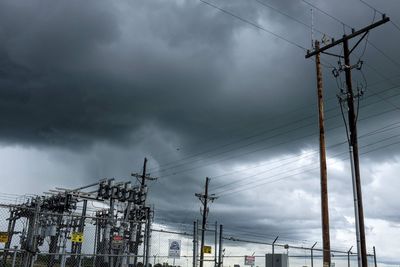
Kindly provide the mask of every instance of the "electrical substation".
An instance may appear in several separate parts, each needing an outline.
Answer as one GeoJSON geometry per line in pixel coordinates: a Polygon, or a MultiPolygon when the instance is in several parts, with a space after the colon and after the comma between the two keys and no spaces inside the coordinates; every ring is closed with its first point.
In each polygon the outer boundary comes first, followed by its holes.
{"type": "MultiPolygon", "coordinates": [[[[74,189],[57,188],[48,192],[43,196],[31,196],[22,204],[9,205],[9,216],[7,220],[7,231],[3,234],[6,238],[0,266],[14,266],[17,255],[20,259],[20,266],[28,267],[33,266],[35,262],[49,267],[58,266],[82,266],[83,261],[90,261],[90,266],[108,266],[112,267],[129,266],[137,266],[139,258],[145,266],[149,258],[148,249],[151,220],[153,211],[146,203],[147,187],[144,182],[147,177],[143,176],[142,182],[137,186],[132,186],[131,182],[119,182],[114,179],[104,179],[94,183],[74,189]],[[94,240],[83,249],[85,243],[85,233],[87,223],[94,228],[94,240]],[[88,202],[93,206],[97,204],[103,207],[92,212],[88,212],[88,202]],[[41,255],[41,251],[46,251],[46,256],[41,255]]],[[[89,266],[87,262],[85,266],[89,266]]]]}

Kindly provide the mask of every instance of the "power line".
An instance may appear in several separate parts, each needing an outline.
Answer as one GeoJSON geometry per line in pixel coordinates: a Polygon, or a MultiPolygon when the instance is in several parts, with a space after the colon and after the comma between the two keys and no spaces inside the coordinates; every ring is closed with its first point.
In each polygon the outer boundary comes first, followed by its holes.
{"type": "MultiPolygon", "coordinates": [[[[174,173],[162,176],[165,177],[163,178],[170,176],[180,173],[186,172],[197,169],[202,168],[206,166],[214,165],[218,163],[219,162],[251,154],[265,150],[280,146],[281,145],[290,143],[309,137],[316,135],[313,133],[311,134],[306,134],[296,138],[289,141],[282,142],[275,144],[269,146],[263,147],[243,153],[221,158],[216,160],[210,160],[208,163],[200,165],[174,172],[174,173]]],[[[375,114],[374,115],[369,117],[370,118],[391,112],[394,110],[388,110],[390,111],[386,111],[375,114]]],[[[341,127],[341,123],[340,125],[330,128],[331,129],[337,129],[341,127]]],[[[335,116],[336,117],[340,116],[339,115],[339,114],[335,116]]]]}
{"type": "MultiPolygon", "coordinates": [[[[216,190],[234,185],[238,183],[247,183],[247,181],[242,180],[258,176],[267,172],[282,168],[282,167],[295,162],[292,162],[288,161],[290,162],[285,162],[273,167],[251,175],[244,178],[241,178],[225,184],[223,184],[212,189],[216,190]]],[[[312,152],[308,154],[304,157],[298,154],[297,155],[291,157],[296,161],[305,159],[313,156],[317,154],[319,150],[313,150],[312,152]]],[[[341,142],[329,147],[330,148],[346,144],[346,142],[341,142]]],[[[290,169],[292,170],[287,170],[283,172],[284,173],[292,171],[297,169],[290,169]]],[[[222,192],[220,192],[215,193],[218,194],[222,192]]]]}
{"type": "MultiPolygon", "coordinates": [[[[244,180],[250,178],[251,178],[272,170],[273,170],[288,164],[286,162],[274,167],[263,171],[252,175],[250,176],[243,177],[237,180],[218,186],[213,190],[215,190],[228,186],[234,185],[240,183],[244,183],[248,184],[248,182],[244,180]]],[[[372,136],[378,134],[397,129],[400,127],[400,122],[395,122],[367,133],[360,136],[360,139],[372,136]]],[[[346,141],[343,141],[329,147],[330,148],[331,148],[342,145],[346,143],[346,141]]],[[[303,167],[298,167],[300,168],[291,169],[284,172],[282,173],[285,173],[300,169],[303,167]]],[[[307,157],[311,156],[317,152],[319,151],[315,150],[311,152],[315,152],[305,156],[307,157]]],[[[231,189],[229,189],[218,192],[216,193],[219,194],[225,191],[229,191],[231,189]]],[[[260,179],[252,180],[252,182],[259,181],[263,179],[263,178],[260,179]]],[[[300,159],[297,157],[292,157],[295,158],[297,162],[300,159]]]]}
{"type": "Polygon", "coordinates": [[[304,51],[308,50],[304,47],[280,35],[267,29],[256,23],[252,22],[237,15],[227,10],[213,4],[204,0],[198,0],[205,4],[218,10],[235,18],[243,22],[253,26],[257,28],[282,40],[304,51]]]}
{"type": "MultiPolygon", "coordinates": [[[[284,159],[282,159],[271,161],[265,164],[261,164],[254,167],[248,167],[243,169],[225,173],[220,175],[215,176],[211,177],[214,179],[230,175],[235,174],[264,166],[278,163],[282,164],[262,171],[257,174],[250,177],[253,177],[266,172],[270,171],[287,164],[291,162],[290,160],[295,158],[296,162],[299,158],[299,157],[306,158],[310,157],[318,153],[318,149],[314,149],[310,151],[306,155],[302,155],[305,153],[299,153],[290,156],[284,159]]],[[[396,122],[391,124],[375,130],[366,134],[361,135],[360,138],[370,137],[370,136],[392,130],[400,127],[400,122],[396,122]]],[[[327,147],[329,148],[333,148],[341,145],[347,143],[344,141],[327,147]]],[[[226,184],[222,184],[212,189],[215,190],[228,186],[230,183],[226,184]]]]}
{"type": "MultiPolygon", "coordinates": [[[[325,14],[329,15],[329,16],[342,23],[348,27],[351,27],[349,26],[340,20],[328,14],[328,13],[304,0],[302,0],[302,1],[319,10],[325,14]]],[[[388,56],[381,50],[373,44],[371,44],[375,49],[379,50],[380,53],[385,55],[385,57],[391,61],[394,64],[398,65],[400,69],[400,64],[399,64],[388,56]]],[[[286,15],[287,16],[296,21],[298,21],[298,20],[290,16],[285,13],[282,12],[277,9],[273,9],[276,10],[276,11],[286,15]]],[[[207,2],[207,4],[211,4],[209,3],[207,2]]],[[[238,17],[240,16],[235,15],[238,17]]],[[[201,2],[206,2],[204,1],[203,1],[201,2]]],[[[213,6],[212,3],[211,6],[213,6]]],[[[223,9],[221,8],[220,8],[218,9],[223,9]]],[[[258,2],[260,2],[259,0],[258,2]]],[[[268,7],[270,7],[269,5],[268,7]]],[[[201,152],[200,154],[202,154],[201,152]]]]}
{"type": "MultiPolygon", "coordinates": [[[[216,6],[212,4],[205,1],[202,1],[202,2],[211,6],[218,9],[223,12],[232,16],[232,15],[237,18],[247,23],[248,23],[250,22],[236,15],[231,12],[224,10],[223,9],[216,6]]],[[[261,26],[257,24],[255,25],[253,25],[255,23],[249,23],[252,25],[257,27],[258,28],[257,26],[261,26]]],[[[268,33],[272,34],[271,32],[267,30],[268,33]]],[[[299,47],[303,49],[305,47],[299,47]]],[[[287,38],[283,38],[287,41],[289,41],[285,39],[287,38]]],[[[307,2],[305,1],[304,1],[302,2],[307,2]]],[[[176,173],[175,171],[174,175],[176,173]]],[[[197,166],[196,168],[198,168],[197,166]]],[[[176,169],[176,166],[175,167],[176,169]]]]}
{"type": "MultiPolygon", "coordinates": [[[[309,2],[305,0],[299,0],[301,1],[309,6],[314,8],[323,14],[327,16],[333,20],[346,27],[349,29],[353,29],[354,28],[343,21],[334,16],[330,14],[324,10],[309,2]]],[[[373,43],[369,40],[365,41],[383,56],[393,64],[399,68],[400,70],[400,63],[399,63],[389,56],[383,51],[380,49],[373,43]]],[[[391,20],[390,22],[400,31],[400,27],[399,27],[391,20]]],[[[375,9],[374,10],[381,14],[383,14],[383,13],[375,9]]],[[[358,0],[360,1],[362,0],[358,0]]]]}
{"type": "MultiPolygon", "coordinates": [[[[279,146],[280,145],[290,143],[294,141],[301,140],[301,139],[315,135],[316,134],[307,134],[293,139],[292,139],[288,142],[284,142],[276,143],[272,145],[265,147],[260,148],[243,153],[230,156],[221,158],[216,160],[211,160],[208,156],[209,162],[210,163],[203,164],[199,166],[196,166],[188,168],[168,174],[164,175],[163,174],[163,178],[170,176],[177,175],[175,174],[185,172],[201,168],[206,166],[213,165],[219,162],[224,161],[246,155],[251,154],[268,149],[279,146]]],[[[300,127],[296,127],[296,128],[286,132],[282,133],[276,134],[268,138],[264,138],[264,140],[266,140],[275,137],[280,137],[284,134],[291,133],[289,132],[294,132],[299,129],[308,127],[314,125],[313,123],[308,123],[310,124],[303,125],[300,127]]],[[[364,108],[372,104],[378,103],[382,101],[382,100],[375,102],[368,105],[363,106],[362,108],[364,108]]],[[[328,119],[332,119],[339,116],[340,115],[339,113],[334,116],[328,118],[328,119]]],[[[331,128],[334,129],[338,128],[341,126],[336,126],[338,127],[331,128]]],[[[183,166],[187,164],[185,164],[180,164],[180,166],[183,166]]],[[[381,116],[381,113],[376,114],[381,116]]],[[[374,117],[375,115],[374,116],[370,116],[370,117],[374,117]]]]}
{"type": "MultiPolygon", "coordinates": [[[[375,7],[363,0],[358,0],[362,3],[376,12],[381,13],[379,14],[384,14],[383,12],[375,8],[375,7]]],[[[397,23],[396,23],[392,20],[391,19],[391,24],[398,30],[400,31],[400,28],[397,23]]]]}
{"type": "Polygon", "coordinates": [[[352,28],[344,23],[344,22],[333,16],[327,12],[316,6],[309,2],[305,0],[299,0],[301,1],[317,10],[334,20],[343,25],[347,27],[352,28]]]}
{"type": "MultiPolygon", "coordinates": [[[[230,142],[195,153],[188,156],[182,159],[176,160],[163,164],[157,168],[150,169],[150,171],[155,171],[160,172],[164,171],[184,165],[189,163],[182,164],[182,161],[186,161],[189,159],[195,158],[201,155],[207,154],[210,152],[224,148],[241,142],[249,139],[254,138],[278,129],[278,128],[282,128],[292,124],[293,123],[287,123],[274,128],[270,129],[263,130],[255,134],[238,139],[234,141],[230,142]],[[175,165],[174,163],[180,163],[175,165]]],[[[282,120],[284,117],[296,112],[297,113],[302,110],[310,107],[310,105],[305,105],[301,107],[293,110],[281,116],[278,120],[282,120]]],[[[369,86],[374,86],[387,81],[391,83],[392,79],[400,77],[400,74],[389,78],[382,75],[381,76],[385,78],[372,84],[369,86]]],[[[383,93],[383,92],[397,88],[397,86],[393,86],[395,87],[387,88],[379,92],[375,92],[373,95],[369,94],[366,98],[379,94],[383,93]]],[[[306,120],[312,118],[313,118],[313,114],[308,116],[300,119],[300,121],[306,120]]],[[[328,102],[336,98],[337,97],[332,97],[325,100],[328,102]]],[[[332,108],[326,111],[329,112],[337,108],[332,108]]],[[[299,122],[298,118],[295,122],[299,122]]]]}
{"type": "MultiPolygon", "coordinates": [[[[298,19],[276,8],[268,4],[264,1],[258,0],[254,0],[263,6],[268,8],[290,19],[298,23],[299,24],[304,26],[308,28],[311,28],[311,25],[309,25],[298,19]]],[[[325,35],[331,38],[329,35],[316,28],[314,28],[314,30],[321,34],[325,35]]]]}
{"type": "MultiPolygon", "coordinates": [[[[232,12],[225,10],[210,3],[205,1],[202,1],[202,2],[223,12],[233,16],[247,23],[249,22],[248,20],[244,19],[237,15],[232,13],[232,12]]],[[[304,0],[301,0],[304,2],[330,17],[343,24],[350,28],[350,26],[346,24],[342,21],[334,17],[328,13],[319,8],[312,4],[304,0]]],[[[381,50],[378,48],[373,44],[370,44],[388,59],[392,61],[392,63],[398,65],[400,69],[400,65],[388,56],[381,50]]],[[[275,11],[280,13],[304,25],[304,23],[307,27],[308,25],[281,11],[275,8],[274,9],[275,11]]],[[[253,23],[250,22],[250,25],[255,26],[258,28],[257,26],[261,26],[257,24],[253,23]]],[[[201,152],[194,155],[190,157],[194,157],[196,156],[204,153],[205,152],[201,152]]],[[[268,5],[267,6],[264,2],[264,5],[271,8],[274,8],[268,5]]],[[[255,1],[263,3],[262,1],[257,0],[255,1]]],[[[172,167],[167,169],[175,168],[177,167],[175,166],[172,167]]],[[[229,144],[225,146],[229,146],[231,144],[229,144]]],[[[266,31],[270,33],[268,30],[266,31]]],[[[160,171],[162,170],[158,170],[158,172],[160,171]]]]}
{"type": "MultiPolygon", "coordinates": [[[[371,136],[375,134],[381,133],[387,131],[388,131],[399,128],[398,127],[398,126],[390,128],[388,128],[388,127],[396,125],[400,123],[400,122],[396,122],[396,123],[385,126],[381,128],[377,129],[373,131],[362,135],[360,138],[363,138],[371,136]]],[[[244,179],[253,177],[254,176],[250,176],[248,177],[242,177],[240,181],[243,181],[244,179]]],[[[255,181],[261,181],[263,178],[259,179],[258,179],[255,181]]],[[[342,144],[342,142],[337,144],[334,146],[342,144]]],[[[222,192],[218,192],[219,195],[222,192]]],[[[299,169],[298,167],[297,169],[293,169],[295,170],[299,169]]],[[[294,170],[290,170],[288,171],[292,171],[294,170]]],[[[369,146],[370,144],[366,145],[369,146]]],[[[255,180],[252,181],[253,183],[255,180]]],[[[228,189],[229,190],[224,190],[226,191],[230,190],[228,189]]]]}
{"type": "MultiPolygon", "coordinates": [[[[153,231],[163,233],[178,234],[188,236],[192,236],[191,232],[194,224],[184,223],[177,223],[165,220],[161,220],[163,222],[161,225],[159,222],[160,220],[158,220],[157,224],[160,224],[159,229],[152,229],[153,231]],[[175,231],[180,228],[181,232],[175,231]]],[[[250,231],[243,230],[242,228],[230,227],[226,228],[225,226],[224,231],[230,237],[226,237],[228,242],[231,236],[242,236],[247,235],[255,237],[259,240],[263,240],[264,242],[268,242],[273,240],[276,236],[258,233],[250,231]]],[[[298,239],[294,237],[287,236],[284,232],[279,231],[279,236],[280,236],[279,240],[283,241],[287,241],[293,245],[292,243],[303,244],[307,242],[311,244],[315,242],[313,241],[302,239],[298,239]],[[281,234],[284,234],[282,237],[281,234]]],[[[334,249],[339,250],[344,249],[339,247],[335,247],[334,249]]],[[[347,248],[342,251],[347,252],[347,248]]]]}
{"type": "MultiPolygon", "coordinates": [[[[239,180],[233,181],[233,182],[226,185],[230,186],[233,185],[240,186],[240,184],[245,184],[247,185],[256,183],[265,180],[265,177],[262,177],[255,180],[253,180],[249,183],[246,179],[247,179],[260,175],[259,174],[243,177],[239,180]]],[[[305,167],[306,166],[301,166],[296,168],[290,169],[268,177],[268,181],[272,178],[278,177],[283,174],[290,173],[294,171],[302,171],[299,173],[308,172],[308,170],[304,171],[305,167]]],[[[217,195],[224,195],[223,193],[231,191],[236,189],[230,188],[232,189],[227,189],[214,193],[217,195]]],[[[336,157],[347,153],[347,151],[345,152],[341,152],[334,155],[331,157],[336,157]]],[[[395,137],[397,137],[400,135],[394,135],[396,136],[392,137],[382,140],[386,141],[395,137]]],[[[346,141],[339,143],[338,145],[346,144],[348,142],[346,141]]],[[[298,173],[294,174],[292,175],[297,175],[298,173]]],[[[315,163],[311,163],[309,164],[313,164],[315,163]]],[[[280,166],[278,167],[282,167],[284,166],[280,166]]],[[[318,169],[318,168],[314,168],[316,169],[318,169]]],[[[370,145],[365,145],[368,146],[370,145]]]]}
{"type": "MultiPolygon", "coordinates": [[[[224,239],[229,242],[229,241],[236,242],[240,240],[234,237],[243,236],[247,234],[257,238],[257,240],[253,239],[254,240],[248,240],[250,244],[252,241],[260,243],[267,245],[271,245],[272,241],[276,236],[269,235],[257,233],[249,231],[242,230],[235,227],[229,227],[226,231],[227,235],[225,235],[224,239]]],[[[191,232],[194,224],[184,223],[180,223],[176,226],[171,226],[171,224],[177,224],[169,221],[164,221],[165,223],[164,225],[160,225],[157,229],[153,228],[152,231],[161,233],[174,234],[186,236],[192,236],[193,234],[191,232]],[[181,228],[186,230],[177,232],[177,230],[181,228]]],[[[294,248],[293,243],[303,244],[307,242],[311,243],[315,243],[312,241],[301,239],[297,239],[293,237],[283,236],[283,239],[280,235],[280,241],[289,241],[289,243],[293,245],[288,246],[294,248]]],[[[343,247],[335,247],[334,249],[338,252],[343,251],[343,253],[347,253],[348,249],[344,249],[343,247]]],[[[308,247],[304,247],[304,249],[310,249],[311,245],[308,247]]],[[[281,234],[281,232],[278,233],[281,234]]]]}
{"type": "Polygon", "coordinates": [[[381,54],[394,65],[398,67],[400,70],[400,63],[396,61],[391,57],[387,55],[384,51],[379,48],[374,44],[369,41],[367,43],[375,49],[381,54]]]}
{"type": "MultiPolygon", "coordinates": [[[[258,143],[262,141],[268,140],[275,137],[280,137],[284,134],[294,132],[300,129],[315,125],[313,123],[309,123],[309,124],[299,126],[289,131],[286,131],[282,133],[278,133],[273,135],[251,143],[246,144],[234,149],[231,149],[227,151],[220,153],[212,155],[213,157],[216,156],[230,152],[234,150],[258,143]]],[[[307,134],[306,136],[299,138],[295,139],[297,140],[300,139],[314,135],[315,134],[307,134]]],[[[327,119],[332,119],[339,116],[339,113],[329,118],[327,119]]],[[[162,176],[164,177],[172,175],[173,175],[180,172],[178,171],[179,172],[174,172],[173,174],[169,174],[162,176]]],[[[179,166],[183,166],[187,164],[188,163],[183,163],[185,164],[176,165],[174,168],[179,166]]],[[[272,147],[274,147],[277,145],[286,144],[286,142],[282,143],[276,144],[272,147]]],[[[377,102],[371,103],[368,105],[374,104],[379,102],[381,101],[377,101],[377,102]]],[[[274,128],[273,130],[279,129],[284,127],[274,128]]],[[[337,110],[335,109],[331,109],[327,111],[337,110]]],[[[253,152],[261,151],[259,150],[255,151],[250,151],[253,152]]],[[[187,170],[191,170],[194,168],[189,168],[191,169],[187,169],[187,170]]],[[[194,167],[195,170],[199,167],[194,167]]],[[[207,166],[208,164],[200,166],[207,166]]],[[[196,162],[197,160],[193,161],[191,162],[196,162]]],[[[291,140],[290,142],[294,141],[295,140],[291,140]]],[[[286,127],[287,125],[288,124],[284,125],[286,127]]],[[[262,148],[264,149],[260,149],[263,150],[266,148],[262,148]]],[[[173,168],[173,167],[169,168],[169,169],[173,168]]],[[[162,170],[165,171],[166,169],[162,170]]],[[[272,148],[271,147],[267,147],[270,148],[272,148]]]]}
{"type": "MultiPolygon", "coordinates": [[[[318,170],[320,168],[318,167],[314,167],[294,174],[279,178],[275,180],[261,183],[247,187],[232,191],[227,191],[222,194],[219,195],[220,198],[235,193],[237,193],[249,190],[259,186],[268,184],[276,182],[296,176],[300,174],[303,174],[312,171],[318,170]]],[[[399,145],[400,141],[396,141],[398,142],[391,143],[384,146],[380,147],[361,153],[360,154],[360,155],[364,155],[384,148],[391,147],[395,145],[399,145]]],[[[347,154],[344,158],[340,158],[343,160],[348,159],[348,158],[347,154]]],[[[400,135],[396,135],[391,138],[398,137],[400,136],[400,135]]],[[[342,154],[346,154],[349,152],[345,151],[347,152],[339,153],[342,154]]],[[[336,162],[335,162],[331,164],[333,165],[338,163],[336,162]]],[[[375,144],[383,140],[374,143],[375,144]]],[[[364,146],[360,148],[364,148],[366,146],[364,146]]],[[[384,140],[383,141],[387,141],[388,140],[384,140]]],[[[369,144],[372,145],[374,144],[369,144]]]]}

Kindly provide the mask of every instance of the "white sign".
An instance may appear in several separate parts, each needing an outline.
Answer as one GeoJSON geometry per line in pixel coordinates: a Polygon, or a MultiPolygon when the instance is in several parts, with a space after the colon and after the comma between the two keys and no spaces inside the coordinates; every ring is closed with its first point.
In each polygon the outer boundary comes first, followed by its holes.
{"type": "Polygon", "coordinates": [[[255,256],[245,256],[245,261],[244,265],[249,265],[253,266],[255,263],[255,256]]]}
{"type": "Polygon", "coordinates": [[[180,258],[181,248],[181,240],[173,240],[169,239],[169,254],[168,254],[170,258],[180,258]]]}

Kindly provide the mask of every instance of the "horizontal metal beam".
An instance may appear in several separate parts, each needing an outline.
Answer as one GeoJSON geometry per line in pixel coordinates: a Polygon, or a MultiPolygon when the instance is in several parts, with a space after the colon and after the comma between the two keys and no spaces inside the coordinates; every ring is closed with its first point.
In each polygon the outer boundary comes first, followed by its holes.
{"type": "Polygon", "coordinates": [[[315,50],[311,52],[308,50],[306,56],[305,54],[305,58],[309,58],[313,56],[337,45],[345,41],[353,38],[372,29],[381,25],[391,20],[384,13],[381,20],[361,29],[357,31],[355,31],[348,35],[344,35],[342,39],[336,40],[337,41],[333,40],[331,41],[333,42],[325,46],[315,50]]]}

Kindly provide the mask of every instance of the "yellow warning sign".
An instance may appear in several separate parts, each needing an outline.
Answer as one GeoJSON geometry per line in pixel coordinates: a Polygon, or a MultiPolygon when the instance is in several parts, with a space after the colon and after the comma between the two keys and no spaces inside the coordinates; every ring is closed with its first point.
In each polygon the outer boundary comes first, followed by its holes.
{"type": "Polygon", "coordinates": [[[8,233],[6,232],[0,232],[0,243],[7,243],[9,238],[8,233]]]}
{"type": "Polygon", "coordinates": [[[211,246],[203,246],[203,253],[207,254],[211,254],[212,253],[212,249],[211,246]]]}
{"type": "Polygon", "coordinates": [[[83,233],[81,232],[72,232],[71,237],[71,241],[77,243],[82,243],[84,240],[83,233]]]}

